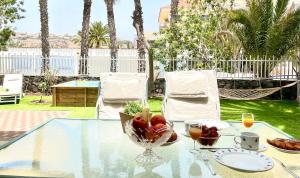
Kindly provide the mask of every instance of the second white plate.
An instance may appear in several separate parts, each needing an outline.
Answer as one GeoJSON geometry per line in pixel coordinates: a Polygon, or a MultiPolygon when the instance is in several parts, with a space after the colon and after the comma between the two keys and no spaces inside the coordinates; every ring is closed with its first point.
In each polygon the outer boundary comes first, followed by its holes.
{"type": "Polygon", "coordinates": [[[266,171],[272,169],[274,164],[272,159],[259,152],[241,149],[221,149],[223,150],[219,150],[215,153],[215,157],[216,161],[222,164],[231,168],[243,171],[252,172],[257,172],[266,171]]]}

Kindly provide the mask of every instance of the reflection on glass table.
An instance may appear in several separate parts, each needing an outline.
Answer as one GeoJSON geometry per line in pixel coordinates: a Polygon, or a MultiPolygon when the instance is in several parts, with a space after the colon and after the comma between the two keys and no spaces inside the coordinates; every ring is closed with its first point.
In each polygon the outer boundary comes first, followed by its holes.
{"type": "MultiPolygon", "coordinates": [[[[200,158],[195,157],[188,151],[194,146],[190,138],[184,136],[177,142],[168,146],[154,148],[154,151],[163,156],[163,163],[151,169],[139,166],[134,160],[137,154],[143,152],[143,148],[133,143],[122,131],[120,121],[85,120],[55,119],[28,133],[22,138],[8,145],[0,150],[0,176],[47,177],[74,177],[78,178],[109,177],[140,177],[144,175],[155,177],[173,178],[200,175],[200,171],[203,178],[210,174],[209,170],[200,158]]],[[[214,152],[208,152],[208,158],[218,177],[231,178],[235,177],[268,178],[288,178],[292,176],[286,171],[276,162],[274,168],[266,172],[252,173],[247,173],[228,168],[216,162],[213,157],[214,152]]],[[[299,175],[300,173],[300,155],[283,153],[269,146],[264,154],[284,161],[285,165],[290,168],[299,175]]],[[[259,133],[261,143],[266,144],[266,138],[272,139],[277,137],[284,138],[289,138],[289,135],[285,134],[265,123],[261,122],[256,122],[253,126],[256,133],[259,133]]],[[[234,132],[243,125],[241,122],[230,122],[231,127],[221,132],[239,134],[234,132]]],[[[228,144],[227,142],[234,143],[233,137],[227,136],[221,137],[216,145],[228,144]]],[[[183,122],[174,122],[174,129],[177,133],[181,133],[185,127],[183,122]]]]}

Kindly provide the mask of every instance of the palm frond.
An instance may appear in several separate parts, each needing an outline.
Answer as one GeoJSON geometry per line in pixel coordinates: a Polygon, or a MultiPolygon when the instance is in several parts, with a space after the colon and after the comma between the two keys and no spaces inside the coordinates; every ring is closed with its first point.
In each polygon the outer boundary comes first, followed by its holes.
{"type": "Polygon", "coordinates": [[[258,1],[256,9],[258,10],[254,14],[259,17],[256,18],[256,38],[257,50],[258,54],[262,55],[265,52],[266,48],[266,43],[268,39],[268,33],[269,29],[272,25],[273,17],[273,0],[266,0],[262,1],[258,1]]]}
{"type": "Polygon", "coordinates": [[[232,27],[231,28],[236,34],[242,43],[243,47],[249,51],[253,51],[256,49],[256,45],[255,38],[256,40],[255,27],[253,24],[254,24],[251,18],[246,10],[241,10],[233,10],[230,14],[229,16],[228,27],[232,27]]]}
{"type": "Polygon", "coordinates": [[[298,8],[298,9],[288,13],[287,15],[283,17],[275,24],[270,32],[270,39],[268,43],[269,49],[268,53],[272,53],[277,56],[281,56],[285,54],[291,49],[297,47],[299,44],[298,40],[300,35],[300,8],[298,8]]]}
{"type": "Polygon", "coordinates": [[[286,12],[288,3],[289,3],[289,0],[277,0],[276,7],[275,7],[274,22],[278,21],[282,15],[286,12]]]}

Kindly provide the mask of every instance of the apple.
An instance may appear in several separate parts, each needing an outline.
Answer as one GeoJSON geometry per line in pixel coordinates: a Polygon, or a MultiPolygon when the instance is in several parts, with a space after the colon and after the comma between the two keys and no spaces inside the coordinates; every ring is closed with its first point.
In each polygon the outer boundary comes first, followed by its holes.
{"type": "Polygon", "coordinates": [[[156,115],[152,117],[150,123],[151,121],[151,125],[154,126],[157,124],[162,124],[166,125],[166,118],[165,120],[164,116],[160,115],[156,115]]]}
{"type": "Polygon", "coordinates": [[[159,123],[153,126],[152,127],[156,133],[161,133],[165,132],[167,128],[166,125],[159,123]]]}
{"type": "Polygon", "coordinates": [[[138,137],[142,138],[143,137],[144,139],[145,135],[145,132],[148,126],[147,122],[141,117],[137,117],[133,119],[132,124],[132,125],[135,130],[135,132],[138,136],[138,137]]]}
{"type": "Polygon", "coordinates": [[[148,126],[147,122],[141,117],[137,117],[135,118],[134,118],[132,122],[132,126],[137,130],[142,129],[140,130],[145,130],[148,126]]]}

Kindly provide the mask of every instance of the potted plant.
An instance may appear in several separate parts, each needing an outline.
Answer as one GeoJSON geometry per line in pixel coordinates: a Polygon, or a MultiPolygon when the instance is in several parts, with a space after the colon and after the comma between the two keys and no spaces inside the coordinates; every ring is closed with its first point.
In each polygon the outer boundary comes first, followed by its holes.
{"type": "Polygon", "coordinates": [[[138,113],[142,113],[143,111],[143,105],[139,102],[135,101],[133,102],[129,102],[125,105],[124,110],[125,111],[118,113],[120,114],[120,118],[122,125],[123,131],[125,134],[125,130],[124,126],[125,122],[134,118],[134,116],[138,113]]]}

